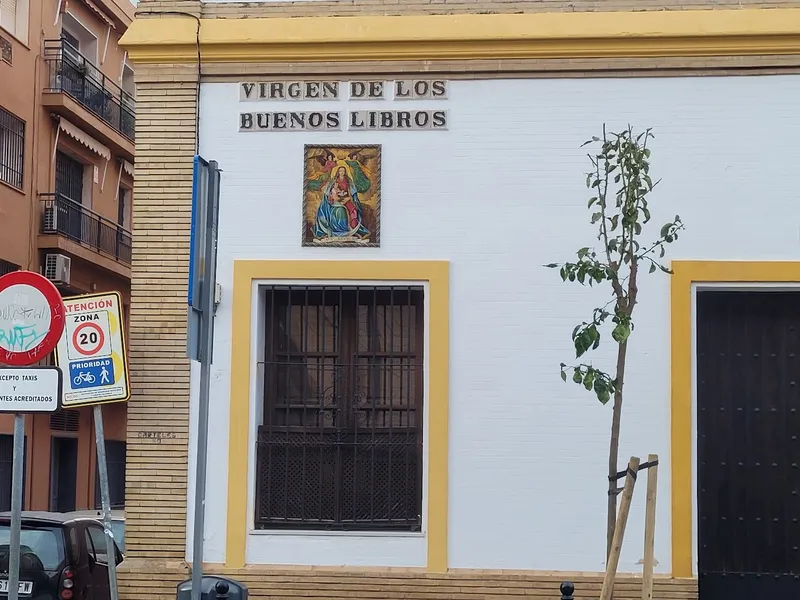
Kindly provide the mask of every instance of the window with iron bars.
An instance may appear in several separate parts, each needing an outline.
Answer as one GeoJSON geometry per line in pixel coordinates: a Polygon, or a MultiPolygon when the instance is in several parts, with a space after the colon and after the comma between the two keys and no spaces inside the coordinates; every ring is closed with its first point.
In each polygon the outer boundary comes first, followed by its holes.
{"type": "Polygon", "coordinates": [[[0,107],[0,180],[13,187],[21,190],[23,186],[25,131],[25,122],[4,109],[0,107]]]}
{"type": "Polygon", "coordinates": [[[0,276],[5,275],[18,270],[22,267],[21,266],[6,260],[0,259],[0,276]]]}
{"type": "Polygon", "coordinates": [[[266,288],[263,377],[264,400],[263,421],[258,430],[255,526],[262,529],[353,530],[421,530],[423,451],[423,393],[424,295],[422,287],[327,286],[313,287],[276,286],[266,288]]]}

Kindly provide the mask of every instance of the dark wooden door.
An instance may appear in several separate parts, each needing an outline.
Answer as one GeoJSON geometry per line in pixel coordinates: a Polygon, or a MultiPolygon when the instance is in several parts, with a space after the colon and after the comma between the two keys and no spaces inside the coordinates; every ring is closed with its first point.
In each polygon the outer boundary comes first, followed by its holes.
{"type": "MultiPolygon", "coordinates": [[[[13,435],[9,434],[0,434],[0,512],[11,511],[11,502],[13,474],[13,435]]],[[[26,468],[23,472],[23,507],[25,502],[25,494],[26,468]]],[[[27,437],[24,441],[22,463],[26,466],[26,447],[27,437]]]]}
{"type": "Polygon", "coordinates": [[[51,437],[51,510],[61,512],[68,512],[76,509],[78,439],[69,437],[51,437]]]}
{"type": "Polygon", "coordinates": [[[757,598],[800,597],[800,411],[800,292],[705,291],[697,294],[697,390],[698,564],[700,600],[752,600],[757,598]]]}

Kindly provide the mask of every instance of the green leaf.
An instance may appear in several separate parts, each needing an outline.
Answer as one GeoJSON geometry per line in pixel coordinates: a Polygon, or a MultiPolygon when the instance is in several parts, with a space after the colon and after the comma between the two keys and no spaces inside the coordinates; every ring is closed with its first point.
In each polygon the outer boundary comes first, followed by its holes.
{"type": "Polygon", "coordinates": [[[667,224],[663,225],[660,231],[660,236],[661,238],[665,238],[668,234],[670,230],[670,229],[673,225],[673,223],[665,223],[667,224]]]}
{"type": "Polygon", "coordinates": [[[572,378],[574,383],[581,383],[582,381],[582,377],[580,371],[576,368],[574,372],[572,378]]]}
{"type": "Polygon", "coordinates": [[[591,218],[591,223],[593,224],[600,220],[601,216],[602,218],[602,213],[598,212],[595,213],[594,212],[591,218]]]}
{"type": "Polygon", "coordinates": [[[630,330],[625,323],[618,323],[615,327],[612,332],[612,338],[619,343],[625,342],[630,335],[630,330]]]}
{"type": "Polygon", "coordinates": [[[562,381],[566,382],[567,380],[567,376],[566,372],[562,368],[560,372],[560,374],[562,381]]]}
{"type": "Polygon", "coordinates": [[[544,264],[545,268],[555,268],[559,266],[557,263],[550,263],[545,265],[544,264]]]}
{"type": "Polygon", "coordinates": [[[591,197],[589,201],[587,207],[587,208],[591,208],[594,203],[598,201],[598,197],[591,197]]]}
{"type": "Polygon", "coordinates": [[[608,403],[610,399],[610,394],[608,390],[604,389],[596,393],[597,394],[598,400],[604,405],[608,403]]]}
{"type": "Polygon", "coordinates": [[[584,388],[588,391],[592,390],[592,386],[595,375],[593,370],[589,370],[584,378],[583,382],[584,388]]]}
{"type": "Polygon", "coordinates": [[[611,230],[613,231],[617,228],[619,219],[619,214],[616,214],[612,216],[610,220],[611,224],[611,230]]]}
{"type": "Polygon", "coordinates": [[[649,270],[649,273],[651,273],[655,272],[657,268],[655,264],[656,263],[651,263],[649,270]]]}
{"type": "Polygon", "coordinates": [[[585,247],[578,250],[577,254],[578,258],[582,258],[588,255],[590,249],[587,247],[585,247]]]}

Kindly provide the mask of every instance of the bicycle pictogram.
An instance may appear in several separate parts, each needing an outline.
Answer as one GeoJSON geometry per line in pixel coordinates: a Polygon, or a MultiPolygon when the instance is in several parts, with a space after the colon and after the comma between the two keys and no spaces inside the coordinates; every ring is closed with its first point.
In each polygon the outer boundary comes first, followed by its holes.
{"type": "Polygon", "coordinates": [[[95,382],[95,376],[90,372],[80,372],[73,378],[73,384],[76,386],[82,385],[80,384],[83,383],[91,384],[95,382]]]}

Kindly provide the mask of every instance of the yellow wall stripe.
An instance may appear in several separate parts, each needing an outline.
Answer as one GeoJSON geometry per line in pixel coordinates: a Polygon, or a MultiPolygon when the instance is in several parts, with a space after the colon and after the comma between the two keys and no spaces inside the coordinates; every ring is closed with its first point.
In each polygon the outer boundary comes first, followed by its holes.
{"type": "Polygon", "coordinates": [[[429,321],[427,325],[429,345],[428,354],[428,395],[425,399],[428,409],[428,509],[426,523],[427,549],[427,571],[447,572],[448,503],[449,335],[449,263],[445,261],[354,261],[314,260],[302,261],[238,260],[234,262],[231,345],[230,424],[228,474],[226,568],[243,568],[246,562],[246,543],[249,526],[247,515],[247,483],[249,438],[252,292],[253,280],[317,280],[336,281],[357,280],[380,281],[416,281],[428,283],[429,321]]]}
{"type": "Polygon", "coordinates": [[[692,285],[696,283],[753,283],[776,284],[800,282],[800,262],[673,261],[672,266],[674,273],[671,278],[671,432],[672,490],[672,572],[674,577],[687,578],[693,575],[693,557],[692,516],[694,491],[692,487],[692,424],[694,417],[692,406],[693,383],[692,378],[692,285]]]}
{"type": "MultiPolygon", "coordinates": [[[[384,16],[224,19],[201,19],[200,38],[203,62],[280,62],[333,61],[534,58],[667,57],[800,54],[800,8],[768,9],[614,12],[384,16]]],[[[136,19],[120,41],[134,63],[195,63],[197,58],[196,39],[198,23],[192,18],[164,17],[157,19],[136,19]]]]}

